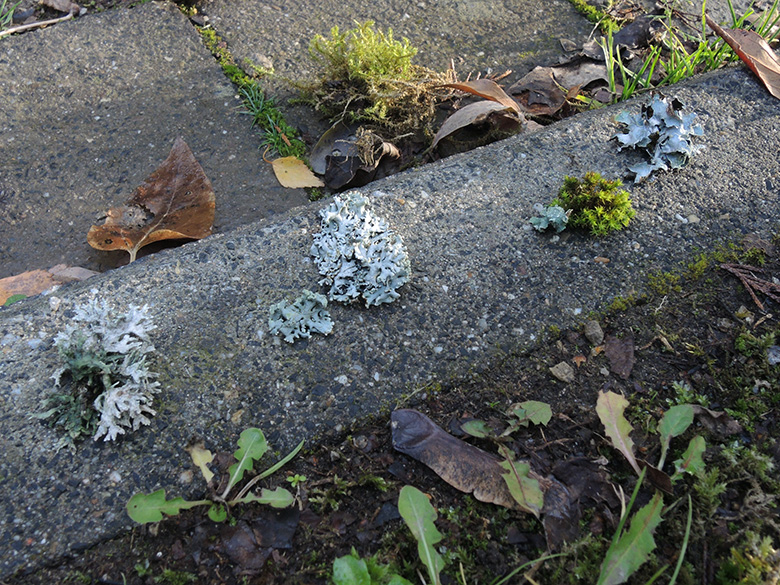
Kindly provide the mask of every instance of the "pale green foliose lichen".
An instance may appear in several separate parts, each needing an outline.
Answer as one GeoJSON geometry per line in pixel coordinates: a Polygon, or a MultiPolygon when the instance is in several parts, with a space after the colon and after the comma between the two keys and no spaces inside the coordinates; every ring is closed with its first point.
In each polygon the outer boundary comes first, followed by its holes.
{"type": "Polygon", "coordinates": [[[534,208],[541,215],[531,218],[529,221],[537,231],[543,231],[551,227],[555,228],[557,234],[562,232],[566,227],[570,215],[561,207],[556,205],[544,207],[539,205],[534,208]]]}
{"type": "Polygon", "coordinates": [[[336,196],[333,202],[321,211],[321,231],[315,234],[311,252],[320,272],[324,277],[319,284],[329,287],[328,298],[343,302],[349,302],[362,297],[368,307],[392,302],[400,296],[397,289],[407,282],[410,276],[410,261],[401,237],[392,231],[385,220],[374,215],[369,208],[368,199],[359,193],[353,192],[342,197],[336,196]]]}
{"type": "Polygon", "coordinates": [[[270,306],[269,326],[271,334],[282,334],[286,342],[293,343],[295,339],[304,337],[309,338],[312,331],[325,335],[329,334],[334,326],[327,308],[327,301],[326,296],[304,289],[301,295],[292,302],[284,301],[270,306]]]}
{"type": "Polygon", "coordinates": [[[650,160],[628,168],[635,174],[635,182],[639,182],[650,175],[653,171],[680,168],[686,165],[690,157],[702,149],[701,145],[693,145],[691,137],[703,135],[702,126],[693,123],[696,117],[695,113],[682,114],[684,106],[679,100],[654,95],[649,104],[643,105],[639,114],[623,112],[617,115],[616,121],[627,126],[625,133],[618,133],[614,137],[620,144],[619,150],[627,148],[638,149],[644,152],[650,160]]]}
{"type": "Polygon", "coordinates": [[[53,426],[62,428],[67,435],[59,444],[73,446],[75,440],[84,434],[93,434],[94,439],[114,440],[128,430],[136,430],[142,425],[148,425],[156,413],[151,407],[153,395],[159,391],[159,383],[152,380],[158,375],[149,371],[146,364],[146,355],[155,351],[148,334],[155,328],[146,306],[140,307],[131,305],[125,313],[116,314],[105,301],[93,300],[85,304],[75,306],[73,319],[54,339],[54,344],[65,364],[54,373],[55,389],[43,402],[48,411],[35,416],[48,420],[53,426]]]}

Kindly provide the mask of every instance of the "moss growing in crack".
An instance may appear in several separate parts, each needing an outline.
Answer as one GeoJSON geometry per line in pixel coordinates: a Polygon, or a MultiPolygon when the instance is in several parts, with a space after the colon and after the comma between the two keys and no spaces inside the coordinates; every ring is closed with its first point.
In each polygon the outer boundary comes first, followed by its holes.
{"type": "Polygon", "coordinates": [[[252,64],[249,60],[245,61],[246,67],[254,71],[254,77],[247,74],[245,70],[237,64],[227,45],[213,29],[203,27],[198,29],[205,45],[217,60],[228,79],[237,86],[244,105],[244,113],[252,116],[252,126],[256,125],[264,132],[262,147],[270,148],[282,156],[294,156],[302,159],[306,152],[305,144],[297,137],[298,132],[288,124],[272,98],[265,95],[255,78],[269,72],[252,64]]]}
{"type": "Polygon", "coordinates": [[[579,12],[589,21],[599,26],[599,27],[605,35],[610,31],[617,32],[621,27],[620,23],[609,15],[601,10],[591,5],[585,0],[568,0],[575,8],[579,12]]]}
{"type": "Polygon", "coordinates": [[[635,215],[628,192],[620,188],[623,183],[619,180],[606,180],[597,172],[587,172],[582,180],[567,176],[564,180],[564,184],[555,200],[550,204],[571,211],[569,218],[569,223],[572,227],[585,229],[597,236],[602,236],[614,231],[626,228],[635,215]]]}

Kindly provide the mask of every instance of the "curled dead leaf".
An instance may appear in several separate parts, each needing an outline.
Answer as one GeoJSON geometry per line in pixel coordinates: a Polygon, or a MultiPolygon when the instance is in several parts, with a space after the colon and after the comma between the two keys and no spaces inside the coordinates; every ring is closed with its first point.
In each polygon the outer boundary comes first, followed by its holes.
{"type": "Polygon", "coordinates": [[[467,126],[480,123],[486,120],[492,115],[499,115],[508,120],[513,120],[519,127],[522,123],[522,119],[517,116],[516,111],[500,103],[492,101],[480,101],[469,104],[457,110],[448,118],[444,122],[434,138],[430,149],[435,148],[441,140],[455,132],[467,126]]]}
{"type": "Polygon", "coordinates": [[[740,29],[723,29],[707,15],[705,15],[707,25],[730,46],[740,58],[760,79],[772,96],[780,99],[780,58],[763,38],[758,34],[752,31],[740,29]]]}
{"type": "Polygon", "coordinates": [[[142,247],[157,241],[173,239],[200,239],[210,235],[214,219],[215,197],[210,181],[182,138],[177,138],[168,157],[135,191],[132,196],[124,205],[108,210],[104,225],[93,225],[90,229],[87,238],[90,245],[94,248],[107,251],[124,250],[130,254],[130,262],[134,261],[138,252],[142,247]]]}
{"type": "Polygon", "coordinates": [[[508,95],[495,81],[483,78],[471,81],[458,82],[447,84],[443,87],[449,87],[484,98],[485,99],[501,104],[507,108],[509,108],[517,113],[521,112],[520,108],[515,100],[508,95]]]}
{"type": "Polygon", "coordinates": [[[499,458],[480,449],[447,433],[422,413],[408,409],[401,409],[393,412],[391,417],[393,446],[397,450],[427,465],[445,481],[457,489],[466,493],[472,493],[476,499],[514,509],[521,509],[512,496],[502,475],[507,472],[501,467],[499,458]]]}

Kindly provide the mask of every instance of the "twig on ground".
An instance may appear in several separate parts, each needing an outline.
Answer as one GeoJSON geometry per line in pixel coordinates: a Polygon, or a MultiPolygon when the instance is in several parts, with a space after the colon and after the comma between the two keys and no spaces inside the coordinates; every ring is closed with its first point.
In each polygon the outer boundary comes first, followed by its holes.
{"type": "Polygon", "coordinates": [[[755,291],[759,291],[780,304],[780,294],[780,285],[759,278],[755,276],[754,272],[765,273],[763,269],[747,265],[724,263],[720,267],[738,277],[754,301],[757,306],[761,311],[765,310],[763,305],[756,295],[755,291]]]}
{"type": "Polygon", "coordinates": [[[12,34],[21,32],[32,29],[62,22],[70,19],[74,17],[74,13],[70,13],[65,16],[48,20],[35,22],[10,28],[0,32],[0,38],[12,34]]]}

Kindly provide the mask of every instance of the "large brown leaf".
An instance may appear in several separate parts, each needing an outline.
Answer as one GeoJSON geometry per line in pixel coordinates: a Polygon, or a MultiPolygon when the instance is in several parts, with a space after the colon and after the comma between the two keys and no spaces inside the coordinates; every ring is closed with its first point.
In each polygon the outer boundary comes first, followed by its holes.
{"type": "Polygon", "coordinates": [[[98,250],[126,250],[130,255],[130,262],[134,261],[139,249],[153,242],[172,239],[199,239],[210,235],[214,219],[215,197],[210,181],[183,139],[178,138],[165,162],[137,188],[132,197],[122,206],[110,209],[103,225],[93,225],[88,234],[88,243],[98,250]]]}
{"type": "Polygon", "coordinates": [[[448,434],[422,413],[407,409],[402,409],[392,412],[392,441],[395,449],[412,457],[428,466],[445,481],[457,489],[466,493],[472,493],[476,499],[514,509],[521,509],[511,494],[506,482],[502,476],[506,472],[500,465],[500,459],[474,446],[448,434]]]}
{"type": "Polygon", "coordinates": [[[487,120],[492,116],[498,115],[506,120],[511,121],[519,127],[522,123],[522,119],[518,117],[517,113],[513,110],[500,103],[492,101],[479,101],[467,105],[460,109],[455,111],[450,117],[446,119],[437,133],[431,145],[431,149],[435,148],[442,139],[467,126],[474,124],[478,124],[487,120]]]}
{"type": "Polygon", "coordinates": [[[707,25],[731,47],[740,58],[759,78],[773,96],[780,99],[780,59],[765,40],[755,32],[741,29],[723,29],[707,15],[706,20],[707,25]]]}

